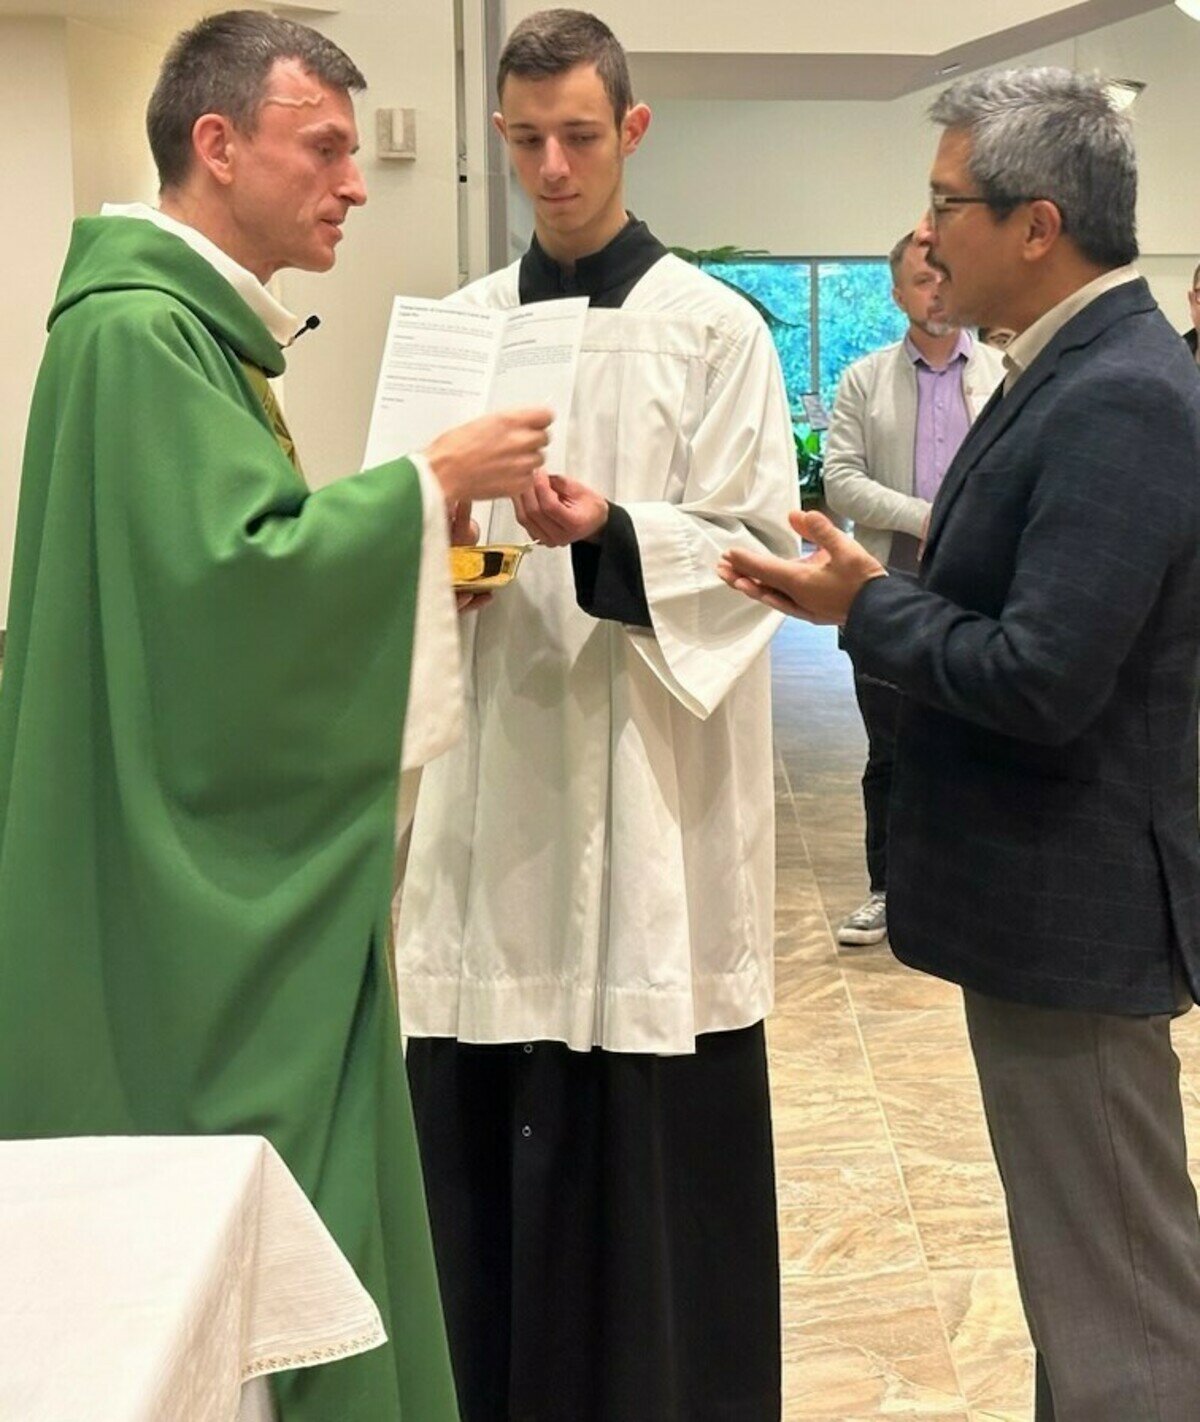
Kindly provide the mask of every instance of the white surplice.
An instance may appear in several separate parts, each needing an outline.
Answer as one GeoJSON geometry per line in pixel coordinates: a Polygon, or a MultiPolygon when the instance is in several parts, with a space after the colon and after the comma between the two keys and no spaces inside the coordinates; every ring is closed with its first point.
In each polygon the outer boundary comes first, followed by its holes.
{"type": "MultiPolygon", "coordinates": [[[[774,803],[767,646],[781,618],[719,582],[714,567],[725,548],[748,545],[791,557],[797,548],[785,518],[797,501],[794,446],[779,364],[768,332],[748,302],[673,256],[663,257],[640,279],[620,309],[589,311],[569,435],[568,473],[626,508],[636,530],[652,629],[587,616],[577,605],[570,550],[535,548],[491,606],[464,620],[468,727],[463,741],[425,769],[396,932],[401,1015],[407,1033],[478,1043],[555,1039],[575,1048],[678,1054],[693,1052],[697,1033],[748,1026],[768,1014],[773,996],[774,803]]],[[[518,305],[518,264],[461,292],[455,299],[499,308],[518,305]]],[[[526,542],[510,504],[481,511],[485,541],[526,542]]]]}

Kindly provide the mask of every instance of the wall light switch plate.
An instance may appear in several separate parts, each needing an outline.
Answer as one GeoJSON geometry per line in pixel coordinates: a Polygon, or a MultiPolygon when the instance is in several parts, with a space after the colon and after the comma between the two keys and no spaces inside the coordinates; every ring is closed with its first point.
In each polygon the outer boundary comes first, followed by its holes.
{"type": "Polygon", "coordinates": [[[378,158],[392,160],[416,160],[415,110],[410,108],[376,109],[376,150],[378,158]]]}

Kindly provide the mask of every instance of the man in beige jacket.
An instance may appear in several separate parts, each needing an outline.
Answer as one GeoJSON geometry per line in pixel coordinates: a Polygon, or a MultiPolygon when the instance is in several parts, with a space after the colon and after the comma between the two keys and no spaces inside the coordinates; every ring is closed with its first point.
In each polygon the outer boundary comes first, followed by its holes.
{"type": "MultiPolygon", "coordinates": [[[[853,521],[855,538],[892,571],[915,572],[934,495],[966,432],[1004,374],[1001,355],[953,324],[943,304],[940,277],[908,232],[889,255],[895,301],[910,323],[903,339],[853,362],[841,378],[827,440],[824,487],[829,508],[853,521]]],[[[857,946],[881,941],[886,933],[887,814],[899,693],[890,685],[855,670],[855,690],[868,740],[868,756],[862,779],[870,896],[838,929],[838,943],[857,946]]]]}

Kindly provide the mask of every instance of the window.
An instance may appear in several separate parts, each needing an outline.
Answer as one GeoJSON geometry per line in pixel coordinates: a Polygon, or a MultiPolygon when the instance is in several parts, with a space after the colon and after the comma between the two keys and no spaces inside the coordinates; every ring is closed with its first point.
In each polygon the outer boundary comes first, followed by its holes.
{"type": "Polygon", "coordinates": [[[755,257],[727,263],[702,263],[704,269],[748,294],[766,315],[781,359],[790,407],[799,424],[805,423],[800,395],[817,392],[826,408],[831,408],[838,381],[846,366],[865,353],[903,337],[907,321],[891,300],[892,283],[887,262],[875,259],[812,259],[789,257],[755,257]]]}

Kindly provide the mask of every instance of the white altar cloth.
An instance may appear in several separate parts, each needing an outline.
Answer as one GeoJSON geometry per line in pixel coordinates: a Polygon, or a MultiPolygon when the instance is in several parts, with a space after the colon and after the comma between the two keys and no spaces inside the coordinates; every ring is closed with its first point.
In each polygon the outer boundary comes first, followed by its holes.
{"type": "Polygon", "coordinates": [[[0,1143],[0,1419],[4,1422],[235,1422],[244,1383],[272,1372],[321,1364],[368,1350],[386,1341],[378,1310],[279,1156],[264,1139],[232,1136],[91,1138],[0,1143]]]}

